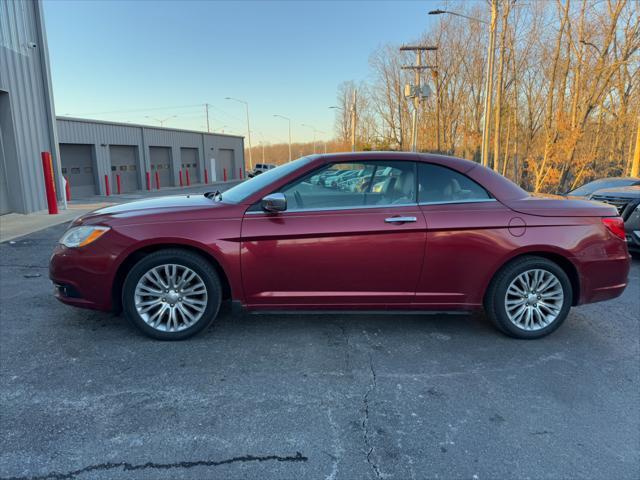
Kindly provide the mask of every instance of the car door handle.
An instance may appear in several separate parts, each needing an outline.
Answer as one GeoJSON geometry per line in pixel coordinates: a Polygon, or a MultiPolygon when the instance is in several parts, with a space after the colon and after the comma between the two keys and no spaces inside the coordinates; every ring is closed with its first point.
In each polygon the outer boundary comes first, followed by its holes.
{"type": "Polygon", "coordinates": [[[390,217],[385,219],[385,223],[403,223],[416,222],[417,218],[416,217],[406,216],[398,216],[396,217],[390,217]]]}

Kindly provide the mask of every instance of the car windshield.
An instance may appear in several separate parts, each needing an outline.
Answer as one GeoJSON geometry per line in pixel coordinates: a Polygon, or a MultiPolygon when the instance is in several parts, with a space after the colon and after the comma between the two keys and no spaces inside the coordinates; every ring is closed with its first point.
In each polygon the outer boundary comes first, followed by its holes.
{"type": "Polygon", "coordinates": [[[617,179],[602,179],[590,182],[568,193],[572,196],[585,196],[601,189],[630,186],[636,184],[638,180],[633,178],[624,179],[621,178],[617,179]]]}
{"type": "Polygon", "coordinates": [[[240,203],[258,191],[309,163],[315,157],[309,156],[303,157],[291,162],[278,167],[270,169],[261,174],[243,182],[222,193],[223,202],[234,203],[240,203]]]}

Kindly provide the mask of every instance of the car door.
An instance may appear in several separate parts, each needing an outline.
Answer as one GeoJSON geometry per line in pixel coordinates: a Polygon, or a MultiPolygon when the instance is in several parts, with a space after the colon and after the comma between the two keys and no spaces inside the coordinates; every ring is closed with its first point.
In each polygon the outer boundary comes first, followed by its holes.
{"type": "Polygon", "coordinates": [[[287,197],[287,210],[276,214],[263,212],[257,204],[248,210],[243,220],[241,253],[242,275],[246,304],[256,307],[288,307],[339,308],[360,307],[383,308],[394,305],[410,304],[413,300],[423,260],[426,235],[424,218],[416,202],[415,163],[401,160],[328,164],[278,190],[287,197]],[[355,170],[362,180],[354,186],[337,186],[317,181],[327,170],[355,170]]]}
{"type": "Polygon", "coordinates": [[[418,163],[418,201],[428,226],[424,267],[417,287],[415,303],[425,307],[441,309],[468,309],[482,305],[484,290],[488,281],[502,258],[502,252],[517,248],[517,237],[524,233],[524,222],[507,207],[497,201],[480,185],[462,173],[440,165],[418,163]]]}

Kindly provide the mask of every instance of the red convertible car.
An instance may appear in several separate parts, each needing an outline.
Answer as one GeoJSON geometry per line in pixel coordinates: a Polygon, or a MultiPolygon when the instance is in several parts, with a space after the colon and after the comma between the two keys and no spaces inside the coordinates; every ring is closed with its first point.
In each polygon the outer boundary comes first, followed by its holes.
{"type": "Polygon", "coordinates": [[[224,192],[154,198],[100,209],[75,220],[56,248],[49,266],[58,300],[71,305],[107,311],[123,309],[126,317],[146,334],[159,339],[184,339],[202,330],[214,320],[224,300],[249,310],[274,311],[294,310],[466,312],[484,307],[487,315],[502,332],[518,338],[539,338],[555,330],[566,318],[571,306],[615,298],[625,290],[630,264],[622,221],[614,207],[590,201],[536,198],[493,171],[470,161],[445,156],[387,152],[311,155],[266,172],[224,192]],[[319,180],[343,172],[342,181],[330,183],[319,180]]]}

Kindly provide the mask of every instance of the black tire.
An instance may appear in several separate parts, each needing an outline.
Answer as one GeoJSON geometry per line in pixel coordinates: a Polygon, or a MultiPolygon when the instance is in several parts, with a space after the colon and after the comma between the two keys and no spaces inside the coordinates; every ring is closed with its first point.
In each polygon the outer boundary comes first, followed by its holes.
{"type": "Polygon", "coordinates": [[[571,282],[564,270],[556,263],[546,258],[535,256],[524,256],[513,261],[504,266],[493,278],[485,296],[484,305],[487,316],[498,329],[508,336],[521,339],[534,339],[543,337],[555,331],[565,320],[571,308],[573,293],[571,282]],[[505,304],[507,290],[512,281],[524,272],[535,269],[544,270],[554,275],[560,283],[563,293],[562,305],[555,319],[545,327],[532,331],[521,328],[510,320],[505,304]]]}
{"type": "Polygon", "coordinates": [[[123,286],[122,295],[123,310],[127,319],[143,333],[153,338],[161,340],[182,340],[190,337],[198,333],[210,325],[218,314],[222,298],[222,289],[218,274],[209,261],[200,255],[184,250],[171,248],[155,252],[146,256],[136,263],[128,273],[123,286]],[[173,264],[189,268],[201,278],[206,288],[207,300],[205,309],[201,316],[194,324],[183,330],[177,331],[161,331],[147,324],[138,312],[135,305],[135,290],[140,279],[153,268],[165,264],[173,264]]]}

